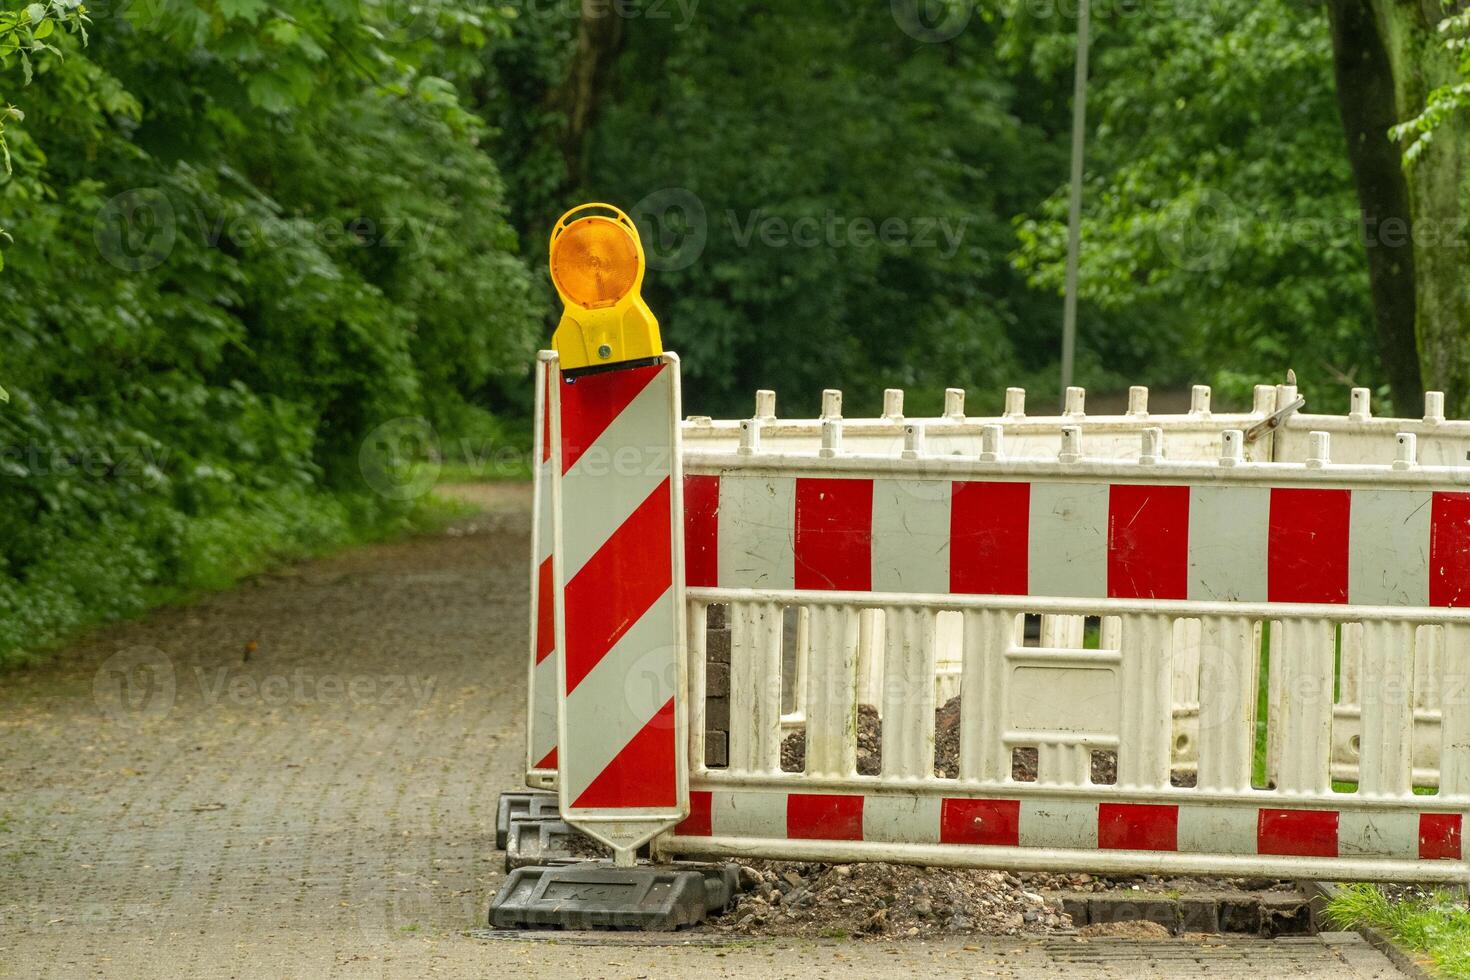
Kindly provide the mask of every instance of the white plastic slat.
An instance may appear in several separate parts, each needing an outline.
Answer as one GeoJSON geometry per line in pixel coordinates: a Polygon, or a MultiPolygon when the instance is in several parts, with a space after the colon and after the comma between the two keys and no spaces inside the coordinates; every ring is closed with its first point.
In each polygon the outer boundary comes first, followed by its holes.
{"type": "Polygon", "coordinates": [[[1082,649],[1085,631],[1085,618],[1081,616],[1063,615],[1042,615],[1040,627],[1040,647],[1082,649]]]}
{"type": "Polygon", "coordinates": [[[1330,789],[1329,765],[1336,647],[1334,626],[1330,621],[1283,619],[1279,624],[1280,642],[1273,645],[1271,672],[1274,678],[1279,678],[1279,689],[1283,696],[1274,704],[1269,724],[1280,736],[1275,742],[1278,753],[1275,759],[1276,788],[1283,793],[1326,794],[1330,789]]]}
{"type": "Polygon", "coordinates": [[[1121,673],[1122,710],[1117,782],[1123,787],[1163,787],[1169,785],[1172,732],[1172,707],[1171,702],[1172,674],[1173,622],[1163,615],[1143,615],[1130,618],[1123,623],[1121,673]]]}
{"type": "Polygon", "coordinates": [[[1091,751],[1086,744],[1042,742],[1038,746],[1037,782],[1051,785],[1074,786],[1087,785],[1090,781],[1091,751]]]}
{"type": "Polygon", "coordinates": [[[1413,718],[1414,627],[1407,624],[1383,622],[1362,623],[1363,661],[1359,771],[1359,792],[1367,796],[1401,796],[1411,793],[1413,718]]]}
{"type": "Polygon", "coordinates": [[[686,622],[688,652],[687,663],[687,673],[689,716],[689,759],[692,768],[703,768],[705,764],[706,699],[707,625],[708,603],[691,600],[687,605],[686,622]]]}
{"type": "Polygon", "coordinates": [[[1470,796],[1470,699],[1465,680],[1470,676],[1470,624],[1455,623],[1443,626],[1443,669],[1445,697],[1442,712],[1440,757],[1440,796],[1464,799],[1470,796]]]}
{"type": "Polygon", "coordinates": [[[806,770],[809,775],[849,777],[856,772],[856,676],[858,657],[858,612],[851,608],[820,605],[810,609],[807,692],[806,696],[806,770]]]}
{"type": "Polygon", "coordinates": [[[921,609],[890,607],[884,610],[883,620],[885,627],[882,720],[882,772],[885,777],[922,778],[932,775],[934,758],[935,714],[936,628],[935,614],[921,609]]]}
{"type": "Polygon", "coordinates": [[[1254,623],[1247,619],[1232,617],[1209,617],[1201,621],[1198,685],[1199,707],[1197,743],[1199,788],[1209,790],[1244,791],[1250,788],[1255,736],[1255,712],[1257,696],[1259,633],[1254,623]]]}
{"type": "Polygon", "coordinates": [[[1018,617],[1013,613],[985,610],[966,610],[963,614],[963,659],[961,689],[960,779],[998,782],[1007,780],[1011,774],[1010,751],[1004,740],[1005,677],[1008,652],[1016,640],[1018,617]]]}
{"type": "Polygon", "coordinates": [[[735,604],[731,610],[729,767],[736,770],[757,773],[779,772],[781,655],[783,630],[783,607],[775,602],[755,601],[735,604]]]}

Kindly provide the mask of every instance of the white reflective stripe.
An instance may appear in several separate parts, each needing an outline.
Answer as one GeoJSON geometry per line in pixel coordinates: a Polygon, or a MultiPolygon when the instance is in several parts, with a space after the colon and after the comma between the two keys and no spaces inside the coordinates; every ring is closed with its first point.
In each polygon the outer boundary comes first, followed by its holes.
{"type": "Polygon", "coordinates": [[[863,804],[863,840],[875,841],[922,843],[940,843],[940,813],[942,800],[938,797],[867,796],[863,804]]]}
{"type": "Polygon", "coordinates": [[[1349,539],[1349,602],[1356,605],[1424,606],[1428,604],[1428,551],[1432,502],[1432,495],[1429,491],[1356,489],[1352,491],[1349,539]]]}
{"type": "Polygon", "coordinates": [[[536,765],[556,748],[557,728],[557,677],[556,670],[557,658],[553,652],[536,665],[533,672],[531,743],[531,765],[536,765]]]}
{"type": "Polygon", "coordinates": [[[943,593],[949,591],[951,482],[930,480],[874,480],[871,559],[872,565],[872,590],[882,592],[943,593]]]}
{"type": "Polygon", "coordinates": [[[1188,572],[1188,599],[1204,601],[1266,601],[1270,489],[1262,487],[1232,486],[1193,486],[1190,493],[1188,572]]]}
{"type": "Polygon", "coordinates": [[[1021,800],[1019,820],[1019,841],[1021,846],[1030,847],[1074,848],[1095,849],[1097,845],[1098,803],[1067,800],[1045,801],[1021,800]]]}
{"type": "Polygon", "coordinates": [[[1257,851],[1259,812],[1254,808],[1227,807],[1181,804],[1178,811],[1177,830],[1177,847],[1180,852],[1213,853],[1240,855],[1255,855],[1257,851]]]}
{"type": "Polygon", "coordinates": [[[674,609],[671,589],[664,592],[565,699],[568,721],[566,743],[559,754],[561,769],[567,776],[567,798],[574,801],[675,694],[674,609]]]}
{"type": "Polygon", "coordinates": [[[711,829],[713,835],[785,839],[787,827],[787,794],[750,792],[725,793],[716,791],[711,795],[711,829]]]}
{"type": "Polygon", "coordinates": [[[551,497],[551,463],[549,459],[539,464],[535,477],[536,493],[539,501],[535,551],[538,565],[551,555],[553,550],[553,519],[551,497]]]}
{"type": "Polygon", "coordinates": [[[1386,812],[1344,811],[1339,815],[1338,852],[1340,857],[1386,857],[1406,859],[1417,859],[1419,855],[1419,814],[1415,812],[1386,812]]]}
{"type": "Polygon", "coordinates": [[[669,413],[673,373],[667,369],[659,372],[566,472],[562,481],[563,531],[563,580],[568,583],[646,499],[671,475],[673,462],[669,444],[669,413]]]}
{"type": "Polygon", "coordinates": [[[1108,544],[1107,540],[1110,488],[1105,484],[1031,483],[1031,493],[1028,550],[1029,594],[1037,596],[1057,596],[1081,598],[1104,597],[1107,589],[1108,544]]]}
{"type": "Polygon", "coordinates": [[[795,478],[727,475],[720,479],[718,565],[718,579],[721,587],[789,589],[794,585],[795,478]]]}

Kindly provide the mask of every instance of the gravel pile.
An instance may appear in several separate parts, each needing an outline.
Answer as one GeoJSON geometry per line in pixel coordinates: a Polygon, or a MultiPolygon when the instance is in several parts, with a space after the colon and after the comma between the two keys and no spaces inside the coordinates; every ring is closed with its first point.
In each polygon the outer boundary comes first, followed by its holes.
{"type": "Polygon", "coordinates": [[[1026,933],[1038,934],[1070,929],[1073,923],[1060,907],[1026,885],[1019,876],[1000,872],[922,868],[878,863],[841,865],[757,862],[740,867],[741,891],[733,911],[713,921],[712,927],[723,932],[815,938],[850,936],[886,936],[908,938],[946,934],[1020,935],[1026,933]]]}

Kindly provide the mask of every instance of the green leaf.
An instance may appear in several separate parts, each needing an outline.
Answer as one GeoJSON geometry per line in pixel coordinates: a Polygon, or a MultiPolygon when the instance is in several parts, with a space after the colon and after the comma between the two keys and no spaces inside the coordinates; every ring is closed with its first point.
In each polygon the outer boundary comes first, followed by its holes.
{"type": "Polygon", "coordinates": [[[219,0],[218,7],[220,14],[227,19],[255,22],[270,9],[269,0],[219,0]]]}

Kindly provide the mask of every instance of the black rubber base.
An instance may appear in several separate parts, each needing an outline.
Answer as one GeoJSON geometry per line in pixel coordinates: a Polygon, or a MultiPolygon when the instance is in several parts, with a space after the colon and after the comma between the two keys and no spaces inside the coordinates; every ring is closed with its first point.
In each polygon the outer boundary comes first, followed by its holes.
{"type": "Polygon", "coordinates": [[[549,867],[525,867],[514,870],[492,903],[489,915],[490,925],[499,928],[618,929],[653,931],[669,931],[702,922],[709,913],[726,909],[738,889],[738,867],[732,864],[710,866],[686,864],[616,868],[604,863],[549,867]]]}
{"type": "Polygon", "coordinates": [[[501,793],[498,803],[496,838],[496,849],[506,850],[512,824],[522,820],[560,820],[557,795],[551,792],[533,791],[501,793]]]}

